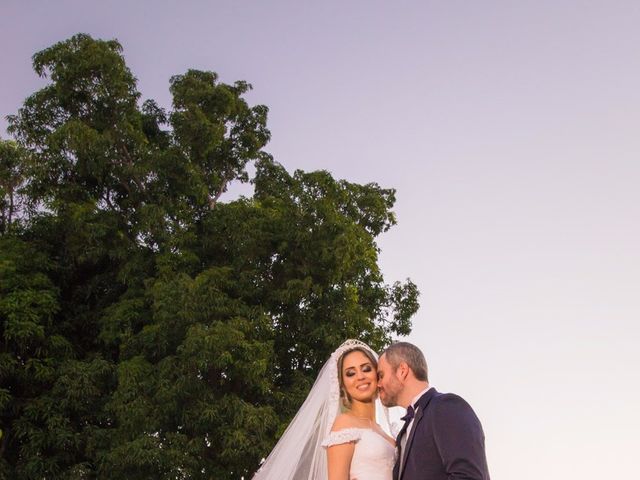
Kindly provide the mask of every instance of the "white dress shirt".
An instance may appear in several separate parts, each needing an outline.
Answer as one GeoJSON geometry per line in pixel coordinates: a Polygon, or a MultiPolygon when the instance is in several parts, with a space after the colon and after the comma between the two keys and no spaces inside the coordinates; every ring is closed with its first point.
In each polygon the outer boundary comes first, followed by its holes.
{"type": "MultiPolygon", "coordinates": [[[[429,386],[429,387],[425,389],[416,395],[412,400],[410,404],[414,409],[414,417],[415,415],[416,411],[416,406],[415,406],[417,402],[426,392],[430,390],[434,386],[429,386]]],[[[406,443],[406,439],[408,438],[412,429],[414,421],[412,418],[402,439],[403,444],[406,443]]]]}
{"type": "Polygon", "coordinates": [[[405,432],[400,440],[401,446],[401,454],[399,472],[402,472],[404,465],[405,450],[408,439],[412,429],[415,417],[416,411],[415,405],[420,398],[428,391],[434,387],[430,386],[416,395],[412,400],[410,404],[414,409],[414,417],[410,421],[405,432]]]}

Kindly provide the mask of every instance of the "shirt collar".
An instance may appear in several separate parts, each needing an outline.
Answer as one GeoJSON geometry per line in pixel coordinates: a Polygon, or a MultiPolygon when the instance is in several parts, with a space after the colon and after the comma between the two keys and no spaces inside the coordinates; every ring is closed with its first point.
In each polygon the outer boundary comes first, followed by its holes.
{"type": "Polygon", "coordinates": [[[410,405],[414,407],[414,410],[418,400],[428,391],[432,388],[434,387],[430,385],[430,386],[423,390],[414,397],[411,402],[410,405]]]}

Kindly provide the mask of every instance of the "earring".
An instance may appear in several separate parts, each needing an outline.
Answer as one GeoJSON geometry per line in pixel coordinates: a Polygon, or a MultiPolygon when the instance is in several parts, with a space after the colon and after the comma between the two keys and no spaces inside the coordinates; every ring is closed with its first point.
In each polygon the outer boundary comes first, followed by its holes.
{"type": "Polygon", "coordinates": [[[341,391],[342,403],[345,408],[350,408],[351,400],[349,397],[348,393],[343,389],[341,389],[341,391]]]}

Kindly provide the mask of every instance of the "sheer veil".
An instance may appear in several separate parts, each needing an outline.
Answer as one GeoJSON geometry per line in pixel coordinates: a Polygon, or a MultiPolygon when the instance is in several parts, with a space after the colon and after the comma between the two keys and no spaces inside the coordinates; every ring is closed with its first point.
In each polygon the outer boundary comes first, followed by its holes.
{"type": "MultiPolygon", "coordinates": [[[[331,354],[329,359],[322,368],[307,398],[272,451],[251,480],[324,480],[328,479],[326,450],[320,444],[329,433],[336,417],[340,411],[340,397],[337,367],[338,359],[345,353],[356,348],[367,349],[377,360],[377,354],[366,344],[357,340],[348,340],[331,354]]],[[[389,411],[376,399],[376,420],[386,432],[390,432],[389,411]]]]}

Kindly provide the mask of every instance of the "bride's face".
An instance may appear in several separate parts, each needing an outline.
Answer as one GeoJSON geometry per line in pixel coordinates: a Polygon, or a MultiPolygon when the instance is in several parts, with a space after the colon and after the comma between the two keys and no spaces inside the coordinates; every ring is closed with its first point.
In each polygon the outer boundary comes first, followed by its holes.
{"type": "Polygon", "coordinates": [[[352,400],[369,401],[377,395],[377,372],[375,366],[369,358],[362,351],[354,350],[344,356],[342,364],[342,382],[347,393],[352,400]]]}

